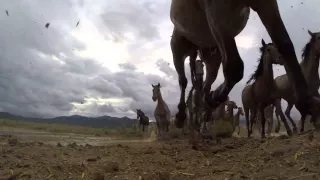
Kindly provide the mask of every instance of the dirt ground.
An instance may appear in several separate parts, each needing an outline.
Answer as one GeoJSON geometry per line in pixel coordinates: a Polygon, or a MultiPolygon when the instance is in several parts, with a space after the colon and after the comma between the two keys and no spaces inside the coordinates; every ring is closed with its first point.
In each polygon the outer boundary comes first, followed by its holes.
{"type": "Polygon", "coordinates": [[[54,145],[45,141],[28,141],[16,135],[0,135],[0,179],[25,179],[40,180],[49,179],[100,180],[104,179],[109,180],[143,180],[165,180],[169,179],[174,180],[206,180],[257,179],[261,180],[266,179],[271,180],[282,179],[287,180],[320,179],[320,132],[309,133],[289,138],[282,136],[270,138],[263,142],[257,139],[239,138],[224,139],[220,145],[213,142],[207,142],[202,150],[191,150],[187,140],[172,140],[160,142],[114,142],[103,146],[81,145],[74,143],[67,145],[58,143],[54,145]]]}

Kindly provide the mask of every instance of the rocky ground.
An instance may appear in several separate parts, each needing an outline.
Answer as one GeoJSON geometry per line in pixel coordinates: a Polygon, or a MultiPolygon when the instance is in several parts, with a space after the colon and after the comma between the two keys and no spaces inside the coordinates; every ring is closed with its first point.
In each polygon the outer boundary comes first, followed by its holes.
{"type": "Polygon", "coordinates": [[[65,179],[108,180],[120,180],[124,179],[132,180],[136,179],[153,180],[178,180],[182,179],[187,180],[191,179],[202,180],[207,180],[212,179],[216,180],[247,179],[271,180],[282,179],[290,180],[309,179],[320,179],[320,133],[316,132],[312,133],[311,132],[301,135],[297,135],[291,138],[283,136],[267,139],[264,143],[257,139],[239,138],[222,139],[222,144],[217,144],[214,142],[207,142],[201,150],[192,150],[186,140],[172,140],[164,142],[131,142],[113,143],[104,146],[78,145],[75,142],[68,145],[62,145],[58,143],[54,145],[43,142],[21,142],[20,139],[14,136],[2,135],[0,138],[0,179],[30,179],[34,180],[55,179],[61,180],[65,179]]]}

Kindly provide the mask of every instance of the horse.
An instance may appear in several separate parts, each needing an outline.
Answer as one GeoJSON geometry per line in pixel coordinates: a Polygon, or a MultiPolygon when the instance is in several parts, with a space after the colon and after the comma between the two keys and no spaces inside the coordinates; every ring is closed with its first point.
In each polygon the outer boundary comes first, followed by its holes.
{"type": "Polygon", "coordinates": [[[149,126],[149,117],[145,115],[145,113],[140,109],[136,109],[137,113],[137,118],[139,121],[139,128],[140,128],[142,124],[143,129],[142,129],[144,133],[145,129],[145,126],[149,126]]]}
{"type": "Polygon", "coordinates": [[[276,0],[222,0],[172,0],[170,10],[170,18],[174,26],[170,43],[175,69],[178,75],[180,90],[180,98],[178,106],[178,111],[176,115],[175,124],[176,128],[182,128],[186,117],[185,91],[188,83],[185,73],[184,66],[185,59],[189,56],[191,64],[196,58],[198,54],[205,63],[206,67],[206,78],[203,87],[204,99],[206,106],[217,107],[226,100],[230,92],[236,84],[243,78],[244,64],[240,56],[236,45],[235,38],[245,27],[248,21],[250,13],[250,8],[256,11],[270,36],[272,40],[277,46],[279,51],[283,57],[283,63],[289,78],[293,85],[297,93],[297,98],[296,107],[302,112],[309,114],[313,114],[312,107],[320,105],[320,99],[312,96],[308,94],[308,88],[297,59],[292,42],[280,15],[278,5],[276,0]],[[225,80],[215,91],[211,91],[211,86],[215,80],[221,63],[222,63],[225,80]]]}
{"type": "Polygon", "coordinates": [[[238,133],[237,133],[239,136],[240,132],[240,115],[243,116],[244,114],[242,107],[238,107],[237,109],[239,110],[237,112],[233,118],[233,132],[234,132],[236,127],[238,127],[238,133]]]}
{"type": "MultiPolygon", "coordinates": [[[[272,43],[266,44],[262,38],[261,44],[262,42],[262,47],[260,47],[261,56],[258,62],[259,62],[257,68],[246,83],[248,85],[252,80],[253,82],[250,89],[251,96],[256,108],[251,108],[250,129],[249,126],[249,119],[246,119],[246,121],[248,132],[248,137],[250,137],[252,130],[253,123],[256,117],[257,111],[259,111],[259,117],[261,121],[262,128],[261,133],[261,138],[264,139],[265,137],[265,116],[264,109],[269,105],[273,103],[277,104],[277,108],[281,108],[278,103],[279,103],[275,87],[273,75],[273,69],[272,65],[275,64],[283,65],[283,60],[281,55],[278,50],[276,45],[272,43]]],[[[282,121],[283,121],[286,127],[288,135],[292,136],[292,132],[285,119],[284,114],[282,121]]]]}
{"type": "Polygon", "coordinates": [[[158,132],[158,139],[160,140],[166,136],[166,132],[170,131],[169,130],[170,120],[170,111],[168,106],[164,100],[161,93],[160,89],[161,87],[159,82],[157,85],[153,85],[152,83],[152,93],[153,91],[152,99],[155,103],[157,100],[157,104],[154,113],[154,118],[155,116],[158,132]]]}
{"type": "MultiPolygon", "coordinates": [[[[308,34],[310,35],[310,39],[308,43],[307,43],[302,50],[302,61],[300,62],[300,66],[302,70],[304,77],[307,81],[310,94],[316,96],[320,96],[318,91],[320,86],[319,71],[320,49],[320,32],[313,33],[308,29],[308,34]]],[[[287,74],[276,77],[275,82],[277,91],[282,99],[284,99],[288,104],[286,109],[285,114],[292,124],[293,126],[293,130],[297,132],[297,127],[290,115],[291,110],[298,100],[294,90],[290,82],[287,74]]],[[[301,123],[300,132],[304,132],[304,126],[306,114],[300,111],[301,117],[301,123]]],[[[315,125],[316,119],[315,121],[316,116],[314,115],[311,119],[315,125]]]]}

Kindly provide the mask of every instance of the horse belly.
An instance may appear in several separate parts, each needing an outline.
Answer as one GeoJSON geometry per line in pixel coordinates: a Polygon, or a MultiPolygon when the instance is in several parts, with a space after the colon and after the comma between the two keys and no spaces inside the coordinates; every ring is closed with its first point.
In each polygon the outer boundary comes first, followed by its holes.
{"type": "MultiPolygon", "coordinates": [[[[215,40],[211,32],[210,28],[208,24],[207,17],[203,9],[205,9],[195,0],[172,0],[170,15],[172,21],[174,25],[182,35],[186,37],[188,40],[201,47],[213,47],[217,45],[215,40]]],[[[220,20],[218,26],[223,32],[219,33],[228,33],[230,36],[235,37],[243,30],[247,23],[250,13],[250,8],[243,5],[240,5],[236,7],[229,6],[223,7],[223,11],[216,13],[220,20]]],[[[217,10],[221,10],[218,7],[217,10]]]]}
{"type": "Polygon", "coordinates": [[[170,15],[171,20],[177,30],[187,39],[193,43],[200,47],[212,47],[217,45],[211,33],[206,17],[205,12],[201,10],[196,0],[172,0],[170,15]]]}
{"type": "Polygon", "coordinates": [[[276,78],[275,79],[276,90],[278,95],[282,98],[289,102],[292,102],[292,104],[295,100],[295,92],[292,86],[289,81],[288,77],[285,73],[284,75],[279,76],[276,78]]]}

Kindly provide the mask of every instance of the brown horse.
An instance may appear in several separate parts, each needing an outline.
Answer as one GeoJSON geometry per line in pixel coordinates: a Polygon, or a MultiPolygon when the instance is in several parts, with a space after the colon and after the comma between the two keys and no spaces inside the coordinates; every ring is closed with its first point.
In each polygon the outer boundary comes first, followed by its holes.
{"type": "MultiPolygon", "coordinates": [[[[248,130],[248,137],[250,137],[252,130],[253,123],[256,117],[257,111],[258,109],[262,126],[261,138],[265,138],[265,116],[264,109],[269,105],[273,103],[277,103],[277,96],[273,76],[273,69],[272,65],[275,64],[283,65],[283,60],[281,55],[278,51],[277,47],[272,43],[266,44],[262,39],[262,46],[260,49],[261,55],[258,66],[256,70],[247,82],[248,85],[252,80],[253,82],[251,89],[252,97],[255,103],[257,108],[251,108],[252,118],[250,118],[251,124],[250,130],[248,130]]],[[[288,136],[292,134],[291,130],[287,123],[285,118],[281,120],[284,121],[288,134],[288,136]]],[[[247,121],[247,125],[249,124],[247,121]]]]}
{"type": "MultiPolygon", "coordinates": [[[[310,36],[310,40],[303,49],[302,57],[302,61],[300,63],[301,68],[308,85],[310,95],[319,96],[319,92],[318,92],[320,85],[319,71],[320,49],[320,32],[314,33],[308,31],[310,36]]],[[[295,95],[294,90],[288,78],[288,74],[284,74],[275,78],[276,87],[279,94],[288,104],[285,114],[292,124],[295,132],[297,129],[296,125],[290,115],[291,110],[293,106],[297,101],[297,97],[295,95]]],[[[304,124],[306,116],[307,115],[300,111],[301,117],[301,127],[300,131],[303,132],[304,130],[304,124]]],[[[316,116],[312,116],[312,120],[315,124],[315,121],[316,116]]]]}
{"type": "Polygon", "coordinates": [[[227,119],[233,121],[234,113],[234,109],[237,109],[238,107],[234,101],[227,101],[226,106],[227,107],[226,112],[224,118],[225,119],[227,119]]]}
{"type": "Polygon", "coordinates": [[[266,28],[272,40],[277,46],[284,59],[284,66],[289,78],[293,85],[297,93],[297,100],[296,107],[303,113],[311,114],[311,110],[314,105],[320,105],[320,98],[311,97],[308,93],[308,88],[297,59],[292,42],[282,21],[276,0],[210,0],[172,0],[170,14],[170,18],[174,25],[171,41],[170,43],[175,67],[179,78],[179,84],[181,93],[175,123],[176,127],[182,128],[186,117],[185,91],[187,86],[187,80],[184,68],[184,62],[186,58],[195,59],[198,51],[201,59],[205,61],[206,67],[206,78],[203,89],[206,102],[214,108],[218,107],[220,103],[225,101],[228,95],[233,88],[243,77],[244,65],[236,46],[235,37],[243,30],[247,23],[250,12],[250,8],[257,12],[262,22],[266,28]],[[216,78],[221,63],[222,61],[225,80],[214,92],[210,92],[211,86],[216,78]]]}
{"type": "Polygon", "coordinates": [[[149,117],[145,115],[145,113],[140,109],[136,109],[137,111],[137,118],[139,121],[139,126],[140,128],[142,124],[143,129],[143,133],[145,130],[145,126],[149,126],[149,117]]]}
{"type": "Polygon", "coordinates": [[[167,105],[162,96],[160,89],[161,87],[159,82],[157,85],[152,85],[153,89],[152,91],[153,93],[152,97],[153,101],[158,101],[154,113],[154,118],[155,116],[158,132],[158,138],[159,140],[165,137],[167,132],[169,131],[170,119],[170,111],[167,105]]]}

